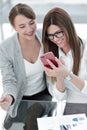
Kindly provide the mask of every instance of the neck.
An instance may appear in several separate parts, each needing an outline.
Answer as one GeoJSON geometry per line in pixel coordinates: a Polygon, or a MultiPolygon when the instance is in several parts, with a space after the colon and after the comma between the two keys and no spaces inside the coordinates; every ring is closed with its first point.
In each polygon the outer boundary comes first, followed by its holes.
{"type": "Polygon", "coordinates": [[[63,49],[62,47],[62,50],[66,55],[70,50],[71,49],[69,45],[65,46],[63,49]]]}
{"type": "Polygon", "coordinates": [[[29,40],[19,37],[19,41],[21,46],[25,46],[29,45],[27,46],[31,45],[29,46],[34,46],[36,41],[36,38],[34,38],[30,40],[29,40]]]}

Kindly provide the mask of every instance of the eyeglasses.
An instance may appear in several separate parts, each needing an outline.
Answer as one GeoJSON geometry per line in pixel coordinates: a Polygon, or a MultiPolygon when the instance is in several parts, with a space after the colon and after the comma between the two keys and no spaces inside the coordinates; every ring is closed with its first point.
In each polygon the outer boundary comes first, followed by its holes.
{"type": "Polygon", "coordinates": [[[48,34],[47,38],[50,40],[54,40],[54,37],[58,38],[62,38],[64,35],[64,31],[60,30],[62,31],[58,31],[53,34],[48,34]]]}

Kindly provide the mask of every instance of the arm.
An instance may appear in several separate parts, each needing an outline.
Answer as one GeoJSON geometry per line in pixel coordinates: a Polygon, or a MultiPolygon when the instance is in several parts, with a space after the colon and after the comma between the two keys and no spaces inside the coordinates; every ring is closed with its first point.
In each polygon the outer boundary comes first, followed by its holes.
{"type": "Polygon", "coordinates": [[[67,89],[71,89],[72,91],[76,91],[74,90],[81,92],[82,92],[82,91],[84,87],[85,83],[84,79],[81,78],[73,74],[72,77],[72,78],[69,82],[66,78],[69,74],[70,72],[65,65],[60,62],[61,61],[56,58],[56,60],[58,63],[59,67],[58,68],[53,65],[50,61],[48,61],[50,65],[51,65],[53,69],[49,69],[45,67],[44,69],[45,69],[46,74],[50,77],[56,77],[56,83],[55,87],[56,89],[56,93],[55,91],[57,99],[61,97],[60,94],[61,92],[62,98],[61,99],[67,98],[67,89]]]}
{"type": "MultiPolygon", "coordinates": [[[[67,94],[66,95],[67,88],[66,91],[62,92],[57,89],[56,86],[57,85],[54,78],[50,77],[46,75],[46,79],[47,87],[49,92],[55,100],[55,97],[58,101],[65,100],[66,100],[67,94]]],[[[59,84],[58,83],[58,85],[59,85],[59,84]]]]}
{"type": "Polygon", "coordinates": [[[84,93],[82,94],[87,94],[87,46],[85,42],[83,54],[80,62],[81,62],[80,65],[78,76],[74,74],[73,74],[71,79],[70,82],[76,87],[80,90],[80,92],[84,93]]]}
{"type": "MultiPolygon", "coordinates": [[[[72,84],[73,84],[78,88],[81,90],[83,89],[85,84],[84,80],[83,80],[74,74],[72,74],[72,76],[70,80],[72,84]]],[[[70,74],[69,72],[68,77],[70,74]]],[[[66,78],[66,80],[67,80],[67,79],[66,78]]]]}
{"type": "Polygon", "coordinates": [[[1,104],[3,108],[5,105],[4,103],[7,103],[7,107],[8,105],[7,110],[8,108],[9,107],[12,103],[13,99],[17,98],[16,97],[17,92],[16,85],[16,80],[15,75],[13,70],[13,66],[8,54],[6,49],[4,48],[2,47],[4,46],[0,46],[0,67],[2,78],[2,82],[1,80],[3,88],[3,93],[0,103],[1,103],[0,106],[1,104]]]}

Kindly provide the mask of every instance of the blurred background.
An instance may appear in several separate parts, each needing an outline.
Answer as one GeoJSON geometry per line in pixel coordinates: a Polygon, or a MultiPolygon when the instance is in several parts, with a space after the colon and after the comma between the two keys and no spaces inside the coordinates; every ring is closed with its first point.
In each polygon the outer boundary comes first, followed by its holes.
{"type": "Polygon", "coordinates": [[[8,17],[9,11],[15,4],[20,3],[25,3],[30,5],[34,10],[36,14],[37,18],[38,27],[42,27],[43,19],[46,12],[50,9],[54,7],[60,7],[66,10],[70,15],[76,27],[76,29],[78,33],[78,35],[82,37],[82,38],[86,38],[87,32],[87,0],[0,0],[0,42],[11,35],[13,31],[13,30],[9,24],[8,17]]]}

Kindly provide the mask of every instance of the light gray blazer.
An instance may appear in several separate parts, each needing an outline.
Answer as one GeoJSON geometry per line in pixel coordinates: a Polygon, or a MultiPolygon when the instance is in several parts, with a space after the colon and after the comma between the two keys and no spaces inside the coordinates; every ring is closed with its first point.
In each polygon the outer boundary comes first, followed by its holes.
{"type": "MultiPolygon", "coordinates": [[[[10,109],[9,107],[8,114],[9,112],[10,116],[15,117],[17,114],[17,109],[20,102],[25,92],[27,87],[27,83],[26,78],[24,64],[23,59],[21,51],[20,44],[19,45],[17,34],[15,34],[13,35],[7,39],[1,44],[0,45],[0,66],[1,72],[3,79],[2,77],[3,87],[3,93],[4,95],[9,94],[13,95],[16,100],[15,101],[13,105],[11,105],[10,109]]],[[[41,30],[38,30],[36,34],[37,37],[41,44],[42,44],[41,30]]]]}

